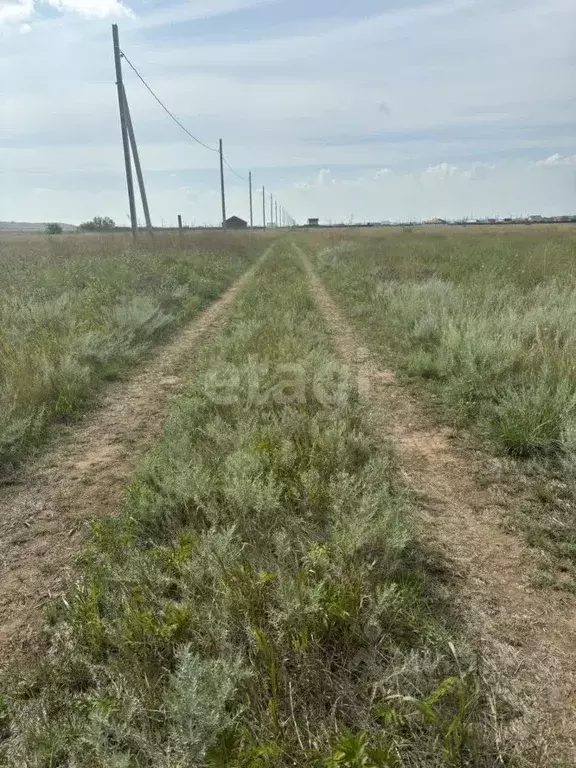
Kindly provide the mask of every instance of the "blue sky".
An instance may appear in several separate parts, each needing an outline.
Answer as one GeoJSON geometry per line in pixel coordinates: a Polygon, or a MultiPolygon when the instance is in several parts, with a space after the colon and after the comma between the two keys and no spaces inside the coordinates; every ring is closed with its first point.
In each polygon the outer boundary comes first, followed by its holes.
{"type": "MultiPolygon", "coordinates": [[[[100,213],[125,223],[127,210],[111,46],[111,22],[119,23],[122,48],[185,125],[212,146],[222,135],[229,162],[243,175],[252,168],[256,188],[266,185],[298,220],[317,215],[324,220],[374,220],[576,212],[576,4],[571,0],[228,0],[0,0],[0,219],[80,221],[100,213]]],[[[193,223],[217,223],[219,216],[217,156],[190,141],[174,126],[126,66],[125,79],[146,178],[154,221],[173,223],[178,212],[193,223]]],[[[227,173],[228,212],[247,216],[247,185],[227,173]]]]}

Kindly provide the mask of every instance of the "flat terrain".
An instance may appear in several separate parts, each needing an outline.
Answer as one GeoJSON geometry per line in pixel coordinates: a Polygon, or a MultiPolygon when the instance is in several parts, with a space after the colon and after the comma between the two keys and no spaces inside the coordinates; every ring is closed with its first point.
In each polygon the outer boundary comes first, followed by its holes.
{"type": "Polygon", "coordinates": [[[574,374],[575,241],[569,228],[328,230],[261,235],[209,233],[134,250],[123,238],[14,238],[4,241],[7,270],[4,347],[9,361],[0,394],[10,404],[3,428],[2,537],[6,591],[0,604],[0,635],[5,663],[0,715],[0,758],[9,766],[350,766],[569,766],[575,753],[576,719],[574,528],[576,378],[574,374]],[[38,375],[33,356],[60,374],[38,375]],[[26,310],[24,285],[38,271],[26,310]],[[93,344],[105,360],[76,352],[93,344]]]}
{"type": "Polygon", "coordinates": [[[501,740],[510,742],[512,753],[520,743],[524,749],[535,733],[546,747],[546,760],[554,759],[549,744],[560,759],[573,753],[576,737],[576,658],[573,651],[576,640],[576,604],[574,600],[534,589],[524,540],[502,526],[502,511],[513,512],[519,501],[505,485],[484,486],[476,480],[484,469],[476,453],[458,442],[456,433],[433,419],[411,394],[401,387],[394,371],[381,367],[345,319],[314,272],[308,257],[300,251],[311,280],[312,289],[341,356],[352,366],[369,405],[372,421],[393,444],[406,481],[418,498],[417,521],[420,537],[441,555],[456,587],[454,596],[468,625],[468,633],[483,650],[485,661],[498,676],[509,696],[519,702],[523,713],[511,723],[511,732],[502,724],[501,740]]]}
{"type": "Polygon", "coordinates": [[[2,576],[2,591],[0,597],[0,657],[5,665],[15,651],[25,652],[38,629],[38,612],[49,598],[56,598],[64,575],[86,534],[86,524],[99,516],[117,513],[139,456],[160,436],[172,399],[184,386],[183,374],[188,372],[203,336],[213,331],[248,276],[244,276],[133,373],[127,381],[110,384],[97,411],[60,435],[59,445],[19,472],[17,482],[0,489],[0,541],[2,576]]]}
{"type": "Polygon", "coordinates": [[[422,230],[339,236],[326,232],[315,239],[314,260],[320,276],[366,342],[384,365],[397,371],[403,384],[437,413],[439,421],[473,437],[472,445],[481,446],[494,458],[479,469],[479,481],[488,485],[502,479],[523,501],[509,514],[508,523],[523,529],[537,566],[536,581],[563,590],[576,590],[576,517],[573,512],[576,483],[576,244],[573,227],[507,227],[422,230]]]}
{"type": "Polygon", "coordinates": [[[255,252],[251,242],[228,233],[217,239],[200,234],[186,236],[185,240],[159,235],[153,246],[144,240],[135,248],[127,235],[81,235],[45,236],[3,235],[0,239],[0,264],[3,274],[0,295],[0,481],[11,480],[13,466],[48,438],[52,425],[71,422],[87,410],[95,400],[102,382],[119,378],[155,344],[203,308],[246,268],[255,252]]]}

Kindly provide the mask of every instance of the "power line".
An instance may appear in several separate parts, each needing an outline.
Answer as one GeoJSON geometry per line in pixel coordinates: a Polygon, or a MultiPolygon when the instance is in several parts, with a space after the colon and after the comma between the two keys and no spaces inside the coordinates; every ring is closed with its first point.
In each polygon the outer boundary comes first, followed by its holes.
{"type": "Polygon", "coordinates": [[[120,53],[129,66],[158,103],[169,116],[189,137],[200,145],[209,150],[217,153],[219,150],[208,145],[192,134],[175,116],[161,100],[128,58],[124,52],[120,53]]]}
{"type": "MultiPolygon", "coordinates": [[[[211,147],[189,131],[178,119],[164,103],[155,92],[128,57],[118,48],[118,53],[125,61],[155,100],[165,112],[188,137],[201,146],[213,152],[220,154],[221,162],[221,176],[223,184],[222,164],[225,164],[229,171],[240,180],[249,183],[249,178],[240,174],[232,167],[223,154],[220,140],[220,148],[211,147]]],[[[271,197],[271,220],[274,226],[274,215],[272,207],[272,194],[271,197]]],[[[275,224],[278,225],[277,212],[275,224]]],[[[286,217],[293,222],[292,216],[286,217]]],[[[264,215],[263,225],[265,228],[265,217],[264,215]]]]}
{"type": "Polygon", "coordinates": [[[241,180],[245,182],[249,180],[245,177],[244,177],[234,170],[230,164],[228,162],[224,156],[224,162],[225,164],[228,168],[235,176],[241,180]]]}
{"type": "MultiPolygon", "coordinates": [[[[162,108],[179,127],[191,138],[196,142],[207,149],[214,152],[218,152],[219,150],[206,144],[191,133],[175,116],[161,100],[137,69],[128,58],[124,52],[120,53],[129,66],[158,103],[162,108]]],[[[224,163],[235,176],[241,180],[246,182],[247,178],[238,173],[228,162],[224,157],[224,163]]]]}

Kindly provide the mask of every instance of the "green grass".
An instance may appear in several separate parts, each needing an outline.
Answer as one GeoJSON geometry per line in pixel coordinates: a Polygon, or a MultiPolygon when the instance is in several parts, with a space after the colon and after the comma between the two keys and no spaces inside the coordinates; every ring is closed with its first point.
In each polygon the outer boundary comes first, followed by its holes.
{"type": "Polygon", "coordinates": [[[290,249],[278,246],[240,296],[225,326],[205,347],[189,390],[177,402],[163,439],[143,462],[131,487],[122,515],[96,523],[77,578],[64,599],[52,606],[38,662],[7,679],[2,707],[0,758],[6,766],[98,768],[314,766],[320,768],[494,766],[498,755],[486,716],[487,690],[470,652],[451,641],[458,621],[436,593],[410,529],[410,501],[397,483],[389,449],[371,434],[361,405],[336,358],[306,286],[306,278],[290,249]]]}
{"type": "Polygon", "coordinates": [[[257,249],[251,239],[213,233],[207,236],[187,236],[185,241],[158,235],[153,246],[133,247],[128,237],[114,235],[45,237],[4,235],[0,241],[0,264],[3,273],[0,294],[0,478],[29,450],[42,442],[53,422],[73,419],[90,405],[101,381],[119,377],[128,365],[141,358],[153,344],[212,300],[249,265],[257,249]]]}
{"type": "Polygon", "coordinates": [[[420,394],[429,392],[447,420],[470,428],[494,451],[523,460],[522,471],[538,476],[538,484],[556,488],[555,500],[544,509],[537,504],[525,510],[521,524],[527,529],[531,543],[571,569],[576,565],[576,522],[565,496],[576,497],[576,243],[573,228],[520,228],[421,230],[338,235],[331,233],[306,241],[316,254],[315,260],[322,279],[382,360],[419,385],[420,394]]]}

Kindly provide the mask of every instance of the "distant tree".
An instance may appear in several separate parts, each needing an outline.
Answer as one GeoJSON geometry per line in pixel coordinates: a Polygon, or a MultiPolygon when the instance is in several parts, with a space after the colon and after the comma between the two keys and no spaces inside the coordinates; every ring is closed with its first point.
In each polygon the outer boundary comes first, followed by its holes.
{"type": "Polygon", "coordinates": [[[86,231],[109,231],[115,229],[116,225],[113,219],[109,217],[96,216],[90,221],[81,223],[79,229],[86,231]]]}
{"type": "Polygon", "coordinates": [[[55,235],[62,234],[63,230],[62,226],[58,223],[54,222],[47,224],[45,230],[46,234],[51,235],[55,235]]]}

